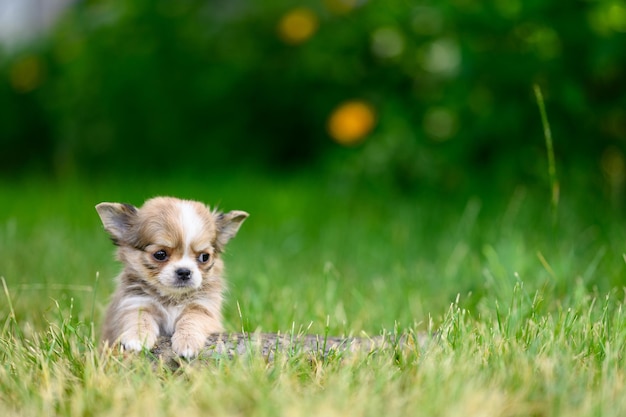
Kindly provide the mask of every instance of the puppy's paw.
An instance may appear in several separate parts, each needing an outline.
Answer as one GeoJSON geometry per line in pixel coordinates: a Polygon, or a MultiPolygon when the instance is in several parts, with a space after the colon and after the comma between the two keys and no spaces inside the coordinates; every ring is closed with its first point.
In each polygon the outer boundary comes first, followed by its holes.
{"type": "Polygon", "coordinates": [[[205,344],[205,336],[198,333],[175,332],[171,339],[172,345],[172,350],[179,356],[187,359],[191,359],[197,356],[205,344]]]}
{"type": "Polygon", "coordinates": [[[137,336],[123,337],[121,340],[121,345],[125,351],[132,351],[139,352],[145,349],[149,350],[153,348],[155,344],[157,339],[156,335],[150,334],[142,338],[137,336]]]}

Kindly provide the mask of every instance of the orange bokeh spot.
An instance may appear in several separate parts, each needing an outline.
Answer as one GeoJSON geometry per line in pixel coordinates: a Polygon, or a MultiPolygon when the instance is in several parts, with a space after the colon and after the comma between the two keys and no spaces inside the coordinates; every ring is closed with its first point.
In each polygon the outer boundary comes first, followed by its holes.
{"type": "Polygon", "coordinates": [[[303,43],[315,33],[318,27],[318,19],[314,12],[306,8],[296,8],[285,14],[278,23],[278,33],[281,39],[285,42],[292,45],[303,43]]]}
{"type": "Polygon", "coordinates": [[[328,131],[331,137],[337,142],[343,145],[352,145],[360,142],[370,133],[374,126],[376,119],[374,109],[368,104],[359,100],[352,100],[344,103],[338,106],[331,114],[328,121],[328,131]]]}

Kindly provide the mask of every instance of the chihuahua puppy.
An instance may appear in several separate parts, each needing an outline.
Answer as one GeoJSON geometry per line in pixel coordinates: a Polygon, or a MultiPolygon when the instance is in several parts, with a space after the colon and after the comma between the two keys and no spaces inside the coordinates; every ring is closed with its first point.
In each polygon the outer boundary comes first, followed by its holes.
{"type": "Polygon", "coordinates": [[[127,204],[102,202],[95,207],[106,230],[117,247],[117,257],[125,266],[118,278],[118,285],[105,316],[102,339],[109,346],[120,344],[123,350],[136,351],[153,348],[159,336],[171,336],[172,349],[177,355],[187,358],[195,357],[203,347],[209,334],[223,331],[221,313],[222,295],[225,285],[222,277],[224,266],[221,256],[228,241],[234,237],[248,214],[242,211],[218,212],[198,202],[167,197],[156,197],[145,202],[141,209],[127,204]]]}

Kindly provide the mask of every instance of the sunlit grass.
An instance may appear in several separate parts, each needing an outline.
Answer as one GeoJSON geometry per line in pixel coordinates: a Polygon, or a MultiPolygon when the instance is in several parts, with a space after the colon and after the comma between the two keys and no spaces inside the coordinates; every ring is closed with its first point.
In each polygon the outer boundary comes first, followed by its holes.
{"type": "Polygon", "coordinates": [[[587,212],[585,205],[563,196],[559,204],[559,224],[553,226],[549,201],[534,198],[534,192],[519,188],[506,196],[483,195],[448,197],[421,195],[414,198],[346,192],[331,183],[304,178],[289,180],[239,178],[216,181],[140,181],[58,185],[39,182],[3,185],[0,212],[0,274],[3,280],[0,302],[0,415],[247,415],[369,415],[620,416],[626,412],[624,350],[626,342],[626,322],[624,316],[624,223],[608,210],[587,212]],[[228,330],[299,331],[336,335],[378,334],[383,331],[438,331],[432,342],[423,347],[321,358],[302,353],[279,355],[269,364],[259,355],[188,364],[175,371],[145,357],[119,357],[98,351],[99,324],[119,266],[112,258],[113,250],[92,206],[101,201],[125,201],[137,204],[155,194],[172,194],[218,204],[225,209],[244,209],[252,214],[226,252],[229,286],[225,315],[228,330]]]}

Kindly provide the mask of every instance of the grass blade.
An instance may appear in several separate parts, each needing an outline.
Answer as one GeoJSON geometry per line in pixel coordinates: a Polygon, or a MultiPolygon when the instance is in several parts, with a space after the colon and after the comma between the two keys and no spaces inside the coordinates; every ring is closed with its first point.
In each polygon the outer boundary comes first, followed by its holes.
{"type": "Polygon", "coordinates": [[[556,224],[560,189],[556,173],[556,168],[553,143],[552,135],[543,97],[540,86],[534,84],[534,91],[541,118],[545,138],[548,163],[548,171],[551,188],[551,206],[553,218],[553,223],[556,224]]]}

